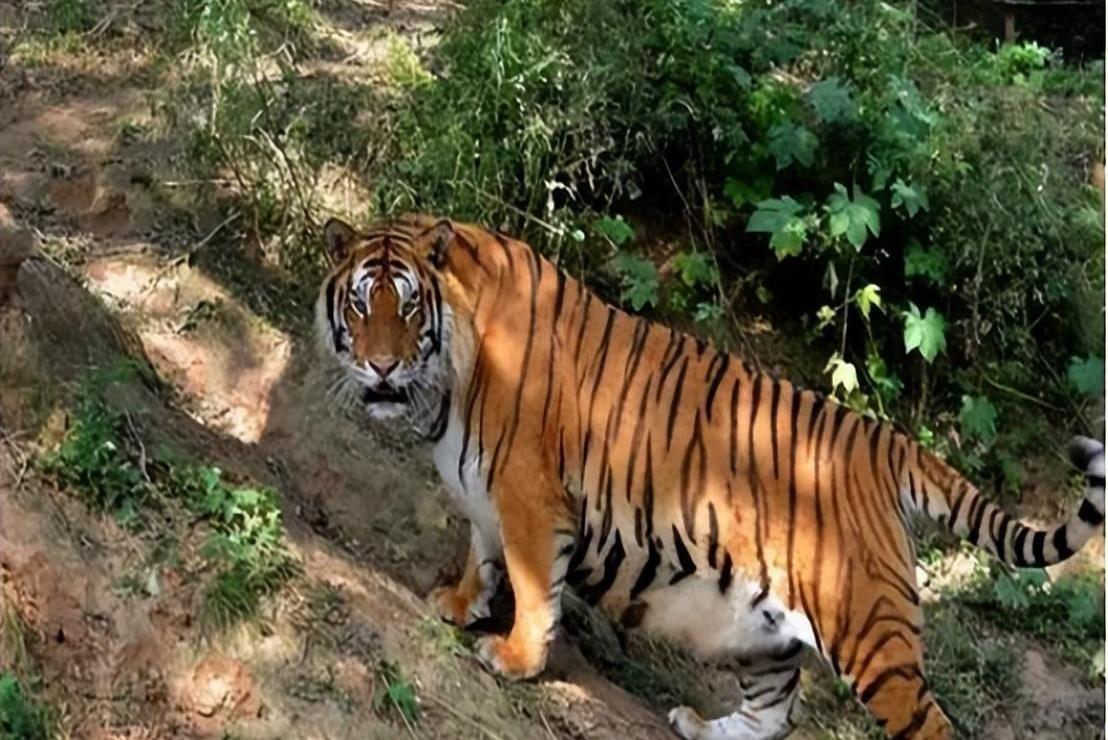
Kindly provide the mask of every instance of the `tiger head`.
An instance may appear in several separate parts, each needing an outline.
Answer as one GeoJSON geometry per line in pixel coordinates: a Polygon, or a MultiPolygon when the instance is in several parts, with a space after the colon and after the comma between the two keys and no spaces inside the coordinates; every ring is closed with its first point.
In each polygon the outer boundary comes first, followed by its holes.
{"type": "Polygon", "coordinates": [[[450,310],[443,302],[435,256],[452,233],[449,221],[433,225],[406,223],[362,233],[333,218],[324,227],[325,240],[334,268],[322,285],[316,307],[317,332],[325,352],[338,360],[344,374],[338,387],[354,395],[372,420],[429,413],[444,385],[447,361],[443,347],[449,347],[450,310]]]}

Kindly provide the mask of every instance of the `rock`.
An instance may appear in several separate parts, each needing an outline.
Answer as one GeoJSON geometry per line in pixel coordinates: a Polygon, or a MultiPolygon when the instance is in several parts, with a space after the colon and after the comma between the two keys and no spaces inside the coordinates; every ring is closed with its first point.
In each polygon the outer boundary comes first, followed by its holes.
{"type": "Polygon", "coordinates": [[[35,235],[28,229],[20,228],[5,205],[0,204],[0,306],[5,305],[13,292],[16,284],[16,276],[22,263],[34,254],[36,245],[35,235]]]}

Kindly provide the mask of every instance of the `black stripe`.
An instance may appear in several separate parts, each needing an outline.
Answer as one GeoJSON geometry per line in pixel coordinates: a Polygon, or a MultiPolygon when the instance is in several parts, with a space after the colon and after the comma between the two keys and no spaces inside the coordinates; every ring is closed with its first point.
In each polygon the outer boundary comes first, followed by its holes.
{"type": "Polygon", "coordinates": [[[731,395],[730,410],[731,417],[730,434],[730,470],[732,475],[735,475],[737,471],[737,424],[738,420],[737,413],[739,394],[740,381],[737,377],[733,384],[731,395]]]}
{"type": "Polygon", "coordinates": [[[731,556],[729,551],[725,550],[720,571],[719,584],[719,589],[721,594],[725,594],[731,584],[733,575],[733,565],[731,556]]]}
{"type": "Polygon", "coordinates": [[[652,540],[648,540],[648,556],[643,568],[636,580],[630,592],[630,599],[633,600],[652,583],[656,575],[657,568],[661,561],[661,557],[652,540]]]}
{"type": "Polygon", "coordinates": [[[709,502],[708,506],[709,518],[709,550],[708,561],[711,568],[716,568],[717,559],[718,537],[718,523],[715,508],[713,503],[709,502]]]}
{"type": "Polygon", "coordinates": [[[1104,521],[1104,517],[1089,500],[1083,500],[1078,512],[1078,517],[1084,522],[1093,526],[1097,526],[1104,521]]]}
{"type": "Polygon", "coordinates": [[[676,552],[681,569],[670,581],[671,585],[696,572],[696,567],[682,538],[678,530],[676,525],[672,525],[672,533],[676,552]]]}
{"type": "Polygon", "coordinates": [[[1034,534],[1032,542],[1032,550],[1034,559],[1033,564],[1039,566],[1045,563],[1045,559],[1044,550],[1046,538],[1046,532],[1039,531],[1034,534]]]}
{"type": "Polygon", "coordinates": [[[602,578],[597,583],[585,586],[580,589],[580,596],[591,605],[596,605],[607,592],[615,582],[620,567],[624,559],[625,554],[619,530],[615,534],[615,541],[604,561],[602,578]]]}
{"type": "Polygon", "coordinates": [[[1053,544],[1058,554],[1058,559],[1063,560],[1068,558],[1073,555],[1075,551],[1068,546],[1067,529],[1067,525],[1063,525],[1056,530],[1053,537],[1053,544]]]}
{"type": "Polygon", "coordinates": [[[1024,567],[1030,565],[1025,555],[1025,544],[1030,531],[1027,527],[1021,524],[1017,523],[1018,530],[1013,543],[1013,558],[1015,566],[1024,567]]]}
{"type": "Polygon", "coordinates": [[[653,532],[653,521],[654,493],[652,471],[651,439],[648,432],[646,447],[647,453],[646,452],[645,468],[643,488],[643,508],[646,526],[646,535],[649,539],[653,532]]]}
{"type": "Polygon", "coordinates": [[[771,434],[771,445],[773,464],[773,472],[775,481],[779,479],[778,440],[777,420],[781,391],[781,383],[775,379],[772,382],[770,414],[769,418],[771,434]]]}
{"type": "Polygon", "coordinates": [[[712,410],[714,398],[718,390],[720,384],[727,371],[729,364],[729,356],[725,354],[717,354],[717,358],[722,358],[718,369],[710,384],[706,402],[706,417],[708,422],[711,421],[712,410]]]}
{"type": "Polygon", "coordinates": [[[682,391],[687,369],[689,364],[689,358],[686,357],[679,372],[671,402],[667,425],[666,446],[666,450],[669,451],[671,444],[674,425],[681,398],[682,391]]]}

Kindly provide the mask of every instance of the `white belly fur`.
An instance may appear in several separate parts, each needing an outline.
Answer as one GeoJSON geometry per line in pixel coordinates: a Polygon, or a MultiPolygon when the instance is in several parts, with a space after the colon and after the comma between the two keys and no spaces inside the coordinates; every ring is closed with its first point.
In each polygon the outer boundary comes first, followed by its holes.
{"type": "Polygon", "coordinates": [[[454,495],[456,501],[464,514],[479,533],[484,545],[482,554],[487,556],[501,551],[499,517],[479,470],[474,440],[470,439],[470,448],[467,452],[467,458],[460,467],[463,440],[463,426],[455,410],[452,409],[446,432],[433,448],[433,460],[442,479],[454,495]]]}
{"type": "Polygon", "coordinates": [[[720,594],[715,571],[708,570],[703,578],[695,574],[672,586],[662,586],[648,591],[640,598],[648,605],[640,628],[647,634],[666,638],[685,647],[702,659],[719,659],[742,655],[757,655],[787,646],[797,639],[814,648],[815,640],[810,622],[803,613],[787,610],[779,599],[771,594],[752,607],[751,602],[760,590],[758,582],[737,577],[724,596],[720,594]]]}

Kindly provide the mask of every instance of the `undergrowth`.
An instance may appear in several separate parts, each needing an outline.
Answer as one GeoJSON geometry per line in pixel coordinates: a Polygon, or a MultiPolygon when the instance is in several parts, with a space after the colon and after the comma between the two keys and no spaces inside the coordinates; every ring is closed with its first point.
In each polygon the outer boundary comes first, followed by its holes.
{"type": "MultiPolygon", "coordinates": [[[[183,461],[164,451],[148,452],[138,415],[121,409],[112,394],[137,378],[140,371],[134,363],[126,363],[90,372],[78,387],[72,421],[58,448],[44,457],[44,469],[81,493],[90,507],[113,514],[124,525],[134,529],[158,529],[157,518],[149,516],[150,511],[165,511],[178,504],[209,530],[200,553],[211,576],[205,590],[204,619],[212,627],[223,628],[256,615],[263,598],[280,590],[299,570],[285,542],[277,493],[265,487],[229,483],[217,467],[183,461]]],[[[132,590],[148,590],[144,583],[132,590]]]]}
{"type": "Polygon", "coordinates": [[[49,740],[55,736],[55,723],[53,711],[44,703],[33,696],[12,673],[0,673],[0,740],[49,740]]]}

